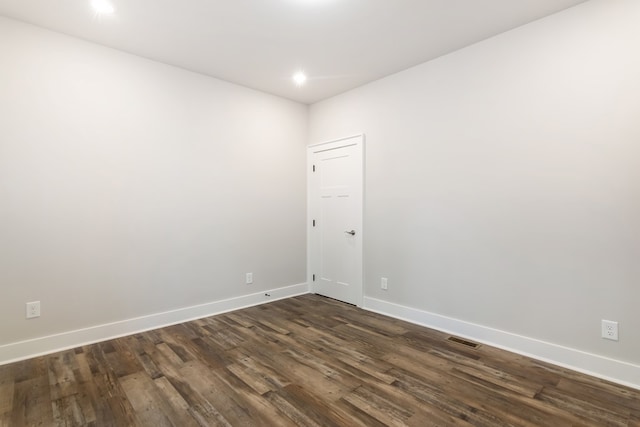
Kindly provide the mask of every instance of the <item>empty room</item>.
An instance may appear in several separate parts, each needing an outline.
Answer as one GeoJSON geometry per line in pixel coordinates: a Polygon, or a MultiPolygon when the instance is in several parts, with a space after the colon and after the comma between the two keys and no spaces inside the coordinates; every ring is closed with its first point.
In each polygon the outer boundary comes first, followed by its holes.
{"type": "Polygon", "coordinates": [[[640,426],[640,126],[640,0],[0,0],[0,426],[640,426]]]}

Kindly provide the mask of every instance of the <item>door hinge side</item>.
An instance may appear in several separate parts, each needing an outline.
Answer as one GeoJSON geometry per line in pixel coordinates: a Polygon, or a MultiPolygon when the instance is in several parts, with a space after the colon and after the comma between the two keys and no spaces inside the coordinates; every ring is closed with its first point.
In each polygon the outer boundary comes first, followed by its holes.
{"type": "Polygon", "coordinates": [[[316,225],[316,221],[315,218],[312,222],[313,227],[317,226],[316,225]]]}
{"type": "Polygon", "coordinates": [[[312,281],[315,281],[315,274],[313,274],[312,277],[312,281]]]}
{"type": "Polygon", "coordinates": [[[317,166],[313,165],[312,170],[314,173],[316,171],[316,167],[317,166]]]}

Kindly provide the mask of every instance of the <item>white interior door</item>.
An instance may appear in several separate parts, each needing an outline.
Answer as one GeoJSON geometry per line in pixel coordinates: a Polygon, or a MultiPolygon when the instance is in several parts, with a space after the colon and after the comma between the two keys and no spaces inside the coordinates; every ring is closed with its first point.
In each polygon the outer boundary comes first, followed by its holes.
{"type": "Polygon", "coordinates": [[[312,292],[357,305],[362,305],[363,285],[363,224],[363,166],[364,136],[360,135],[309,147],[309,261],[309,273],[312,292]]]}

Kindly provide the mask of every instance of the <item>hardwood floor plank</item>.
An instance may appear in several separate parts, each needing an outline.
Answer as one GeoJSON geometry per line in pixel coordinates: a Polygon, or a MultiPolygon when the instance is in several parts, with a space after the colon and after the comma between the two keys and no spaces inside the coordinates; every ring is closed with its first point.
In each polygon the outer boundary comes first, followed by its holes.
{"type": "Polygon", "coordinates": [[[413,427],[468,427],[473,425],[461,419],[452,417],[434,410],[433,408],[424,406],[419,412],[415,414],[407,421],[407,425],[413,427]]]}
{"type": "Polygon", "coordinates": [[[284,427],[295,426],[293,421],[282,417],[281,413],[263,396],[256,393],[241,380],[226,368],[211,371],[227,388],[227,390],[233,390],[237,402],[251,414],[252,422],[257,425],[255,419],[260,419],[261,423],[266,426],[278,425],[284,427]]]}
{"type": "Polygon", "coordinates": [[[582,378],[562,378],[557,385],[558,390],[584,401],[601,402],[602,406],[620,413],[636,411],[640,413],[640,399],[633,397],[630,390],[621,389],[610,384],[594,383],[590,381],[586,381],[582,378]]]}
{"type": "Polygon", "coordinates": [[[278,371],[271,366],[263,363],[245,354],[239,353],[235,353],[240,355],[238,358],[238,364],[258,373],[261,379],[275,390],[288,386],[292,382],[285,374],[278,371]]]}
{"type": "Polygon", "coordinates": [[[49,387],[48,376],[41,375],[33,378],[26,379],[16,383],[14,392],[13,403],[13,409],[9,424],[17,426],[47,426],[53,424],[53,415],[49,387]]]}
{"type": "Polygon", "coordinates": [[[0,418],[1,418],[10,413],[13,407],[14,391],[15,385],[12,381],[12,383],[0,384],[0,395],[3,399],[0,399],[0,418]]]}
{"type": "Polygon", "coordinates": [[[92,378],[91,383],[95,390],[88,388],[88,396],[95,394],[96,398],[93,401],[98,425],[120,425],[135,426],[140,425],[134,413],[135,412],[119,384],[116,375],[110,368],[99,345],[95,345],[85,348],[86,361],[92,373],[92,378]]]}
{"type": "Polygon", "coordinates": [[[172,327],[164,328],[158,331],[158,335],[170,350],[178,356],[183,362],[187,362],[197,360],[197,356],[191,349],[192,344],[189,337],[180,334],[185,329],[182,329],[175,326],[170,326],[172,327]]]}
{"type": "Polygon", "coordinates": [[[0,367],[0,420],[5,420],[0,422],[0,426],[4,422],[8,423],[8,419],[12,411],[15,387],[15,371],[16,363],[5,368],[0,367]]]}
{"type": "Polygon", "coordinates": [[[75,376],[77,381],[79,382],[78,387],[80,391],[81,405],[83,413],[88,424],[101,422],[101,425],[106,425],[110,418],[105,410],[105,406],[101,404],[102,400],[97,388],[94,375],[88,362],[87,354],[83,352],[75,356],[78,368],[75,376]]]}
{"type": "Polygon", "coordinates": [[[290,420],[296,425],[312,427],[322,427],[322,424],[319,423],[311,418],[301,410],[295,402],[291,402],[279,393],[274,391],[272,392],[268,392],[264,395],[279,412],[290,420]]]}
{"type": "Polygon", "coordinates": [[[97,417],[94,403],[98,398],[92,376],[86,361],[86,355],[83,353],[76,353],[75,357],[76,367],[74,371],[74,375],[77,385],[78,393],[75,395],[86,424],[89,425],[97,422],[97,417]]]}
{"type": "Polygon", "coordinates": [[[382,427],[387,426],[367,412],[345,400],[346,399],[341,399],[332,407],[334,411],[343,415],[345,419],[350,421],[347,423],[340,421],[337,425],[341,426],[350,425],[356,425],[362,427],[382,427]]]}
{"type": "Polygon", "coordinates": [[[66,398],[74,395],[78,393],[78,384],[74,372],[77,368],[76,356],[73,351],[66,351],[50,358],[49,369],[48,373],[50,388],[51,399],[54,400],[66,398]]]}
{"type": "MultiPolygon", "coordinates": [[[[293,352],[279,354],[277,358],[263,353],[255,353],[256,359],[278,371],[285,372],[292,383],[316,392],[323,398],[331,402],[337,400],[347,393],[353,388],[354,384],[344,384],[339,381],[339,378],[327,376],[323,370],[320,362],[312,360],[305,360],[303,356],[297,355],[293,352]]],[[[334,371],[328,370],[326,372],[330,374],[334,371]]]]}
{"type": "Polygon", "coordinates": [[[118,378],[130,375],[140,371],[141,366],[129,347],[125,344],[128,337],[120,340],[110,342],[108,347],[103,347],[103,353],[108,365],[118,378]]]}
{"type": "Polygon", "coordinates": [[[180,396],[188,405],[188,412],[197,422],[200,426],[223,426],[227,427],[232,425],[202,394],[201,392],[192,386],[189,381],[179,376],[171,376],[166,377],[169,384],[178,392],[180,396]]]}
{"type": "Polygon", "coordinates": [[[48,375],[48,364],[47,359],[43,358],[35,358],[33,359],[29,359],[19,363],[13,364],[14,376],[14,381],[19,382],[48,375]]]}
{"type": "Polygon", "coordinates": [[[516,378],[499,370],[486,367],[480,364],[473,366],[458,365],[450,371],[453,375],[460,376],[471,382],[476,380],[490,383],[495,387],[500,387],[521,395],[532,398],[542,389],[542,386],[530,381],[526,378],[516,378]]]}
{"type": "Polygon", "coordinates": [[[364,412],[369,414],[383,424],[393,426],[405,426],[407,421],[414,413],[406,409],[386,397],[381,396],[377,393],[370,390],[363,386],[356,389],[344,397],[343,399],[364,412]]]}
{"type": "Polygon", "coordinates": [[[70,427],[85,426],[90,422],[85,417],[82,409],[76,395],[71,395],[69,396],[60,398],[52,401],[53,415],[55,425],[65,425],[70,427]]]}
{"type": "Polygon", "coordinates": [[[274,391],[278,389],[278,385],[273,382],[269,381],[269,378],[264,376],[258,371],[251,367],[247,367],[246,365],[239,365],[236,364],[227,366],[227,369],[233,374],[241,380],[255,392],[261,396],[270,391],[274,391]]]}
{"type": "Polygon", "coordinates": [[[409,331],[404,327],[394,322],[390,322],[386,319],[381,319],[375,316],[358,312],[345,311],[331,317],[342,324],[349,324],[359,328],[371,331],[375,331],[385,336],[394,337],[407,334],[409,331]]]}
{"type": "Polygon", "coordinates": [[[90,345],[0,367],[0,427],[45,426],[177,426],[184,427],[207,426],[461,426],[533,426],[550,427],[577,426],[640,426],[640,391],[484,345],[474,348],[447,340],[449,335],[387,317],[317,295],[302,296],[90,345]]]}
{"type": "Polygon", "coordinates": [[[240,403],[237,394],[230,388],[204,364],[197,362],[189,362],[186,366],[180,369],[181,376],[186,379],[193,388],[199,390],[200,394],[232,425],[253,425],[252,422],[256,425],[264,425],[256,414],[255,414],[248,408],[240,403]],[[252,420],[253,415],[256,419],[252,420]]]}
{"type": "MultiPolygon", "coordinates": [[[[310,393],[306,388],[293,384],[278,391],[277,393],[279,397],[288,402],[307,418],[312,420],[313,424],[330,427],[331,426],[342,426],[348,424],[344,424],[349,418],[344,416],[340,411],[336,411],[334,406],[327,403],[326,396],[330,395],[325,393],[321,396],[315,393],[310,393]]],[[[334,398],[330,398],[330,402],[334,402],[334,398]]]]}
{"type": "Polygon", "coordinates": [[[459,399],[470,405],[479,405],[486,417],[492,418],[497,417],[507,422],[518,425],[537,426],[551,425],[558,426],[586,425],[583,420],[571,413],[560,410],[556,407],[522,395],[513,393],[506,389],[493,389],[491,383],[484,383],[475,381],[463,383],[454,382],[448,391],[455,396],[459,396],[459,399]]]}
{"type": "Polygon", "coordinates": [[[164,426],[181,426],[189,423],[189,416],[184,411],[178,412],[170,405],[165,401],[164,396],[156,386],[155,382],[145,373],[141,372],[118,379],[121,385],[127,398],[135,411],[141,423],[145,425],[164,426]]]}
{"type": "Polygon", "coordinates": [[[592,422],[596,425],[617,426],[627,426],[630,416],[630,412],[617,413],[613,410],[600,406],[599,402],[588,402],[562,392],[562,391],[545,387],[536,397],[536,400],[549,403],[556,407],[560,408],[567,412],[576,414],[586,422],[592,422]]]}
{"type": "Polygon", "coordinates": [[[167,362],[173,365],[178,366],[182,366],[185,362],[178,354],[174,352],[172,348],[168,345],[163,342],[155,346],[161,354],[165,357],[167,362]]]}
{"type": "Polygon", "coordinates": [[[452,381],[446,388],[439,384],[435,386],[428,381],[419,380],[410,375],[404,375],[400,372],[394,372],[400,379],[393,385],[397,388],[421,401],[430,407],[436,408],[438,412],[446,414],[452,419],[463,421],[475,426],[511,426],[513,420],[505,419],[508,414],[504,409],[508,402],[503,405],[497,404],[491,399],[477,399],[477,395],[465,387],[460,387],[452,381]]]}

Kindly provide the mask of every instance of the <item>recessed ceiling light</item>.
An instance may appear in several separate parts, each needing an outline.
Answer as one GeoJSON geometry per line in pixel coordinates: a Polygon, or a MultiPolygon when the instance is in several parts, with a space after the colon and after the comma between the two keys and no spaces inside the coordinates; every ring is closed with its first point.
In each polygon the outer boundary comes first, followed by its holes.
{"type": "Polygon", "coordinates": [[[293,80],[295,84],[299,87],[303,85],[304,85],[307,80],[307,77],[304,72],[300,71],[297,71],[293,76],[293,80]]]}
{"type": "Polygon", "coordinates": [[[114,13],[115,9],[112,3],[108,0],[91,0],[91,4],[95,11],[99,14],[110,14],[114,13]]]}

